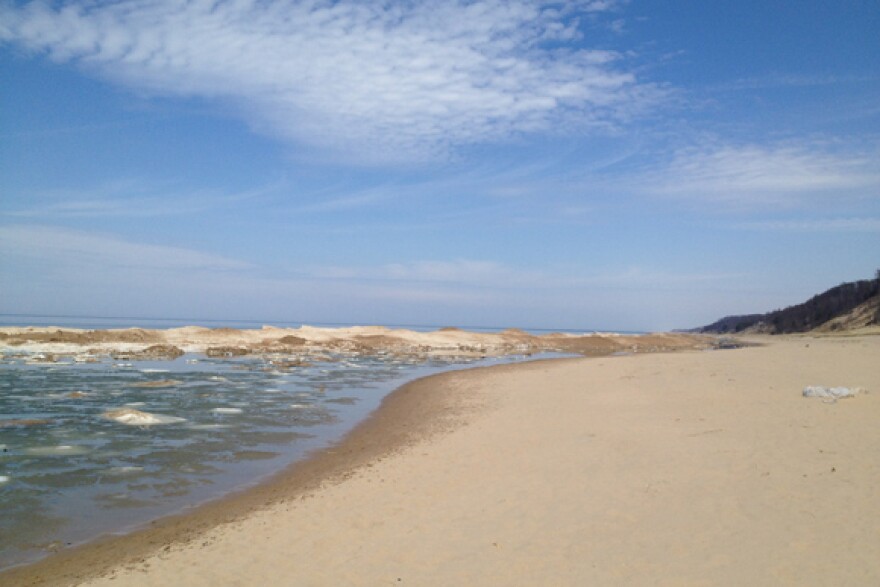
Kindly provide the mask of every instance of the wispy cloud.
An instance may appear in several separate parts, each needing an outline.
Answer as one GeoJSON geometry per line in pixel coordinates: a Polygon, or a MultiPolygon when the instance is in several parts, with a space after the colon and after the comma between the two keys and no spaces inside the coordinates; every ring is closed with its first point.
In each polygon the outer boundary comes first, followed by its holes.
{"type": "Polygon", "coordinates": [[[554,267],[537,269],[513,266],[488,260],[470,259],[426,260],[403,263],[394,263],[369,267],[346,267],[340,266],[315,268],[310,271],[317,278],[355,281],[411,283],[454,285],[469,288],[485,288],[527,290],[539,290],[597,288],[636,288],[651,287],[670,288],[691,286],[695,284],[725,281],[741,278],[741,274],[717,272],[705,273],[680,273],[635,267],[612,273],[596,273],[573,267],[554,267]]]}
{"type": "Polygon", "coordinates": [[[638,80],[622,54],[603,49],[582,49],[587,22],[613,8],[618,2],[578,1],[573,2],[477,0],[419,3],[304,0],[290,3],[243,0],[235,2],[177,2],[140,1],[51,3],[38,1],[21,6],[0,4],[0,39],[62,62],[73,62],[134,88],[163,94],[224,99],[236,107],[260,130],[365,161],[412,160],[446,156],[456,146],[507,139],[522,134],[575,126],[581,129],[608,125],[627,118],[663,93],[658,87],[638,80]]]}
{"type": "Polygon", "coordinates": [[[9,201],[0,205],[0,216],[47,219],[64,218],[151,217],[191,214],[252,201],[261,197],[283,189],[283,183],[277,183],[238,192],[222,192],[206,189],[192,190],[173,185],[158,185],[154,182],[131,179],[112,181],[87,189],[61,189],[9,194],[9,201]],[[12,204],[14,200],[28,203],[21,205],[12,204]]]}
{"type": "Polygon", "coordinates": [[[743,273],[719,272],[675,272],[635,266],[618,272],[597,275],[578,280],[583,285],[603,286],[627,288],[648,288],[671,289],[692,287],[699,284],[720,283],[730,282],[745,277],[743,273]]]}
{"type": "Polygon", "coordinates": [[[776,220],[760,221],[736,224],[736,228],[747,230],[778,232],[860,232],[880,233],[880,218],[868,217],[856,217],[850,218],[800,219],[776,220]]]}
{"type": "Polygon", "coordinates": [[[54,265],[75,271],[85,270],[97,273],[124,268],[128,270],[213,271],[239,271],[251,268],[250,263],[180,247],[130,242],[113,235],[96,234],[51,226],[33,225],[0,226],[0,247],[6,259],[26,259],[40,262],[51,261],[54,265]]]}
{"type": "Polygon", "coordinates": [[[662,170],[647,173],[641,180],[641,190],[647,193],[669,197],[702,201],[709,204],[750,209],[795,205],[819,198],[837,199],[846,198],[876,198],[880,191],[880,165],[877,150],[845,151],[833,150],[826,145],[803,142],[797,145],[764,145],[760,144],[700,146],[679,150],[662,170]]]}
{"type": "MultiPolygon", "coordinates": [[[[368,266],[307,267],[293,265],[280,269],[183,247],[137,242],[116,235],[91,233],[52,226],[15,225],[0,227],[0,248],[4,255],[0,268],[0,306],[9,311],[121,313],[148,307],[157,315],[207,317],[258,317],[262,319],[385,322],[445,322],[450,324],[547,325],[546,320],[571,326],[571,316],[588,310],[606,317],[594,327],[608,327],[620,320],[618,327],[632,327],[653,312],[653,308],[663,296],[682,306],[682,316],[689,316],[692,308],[682,301],[698,291],[727,295],[744,281],[739,276],[722,273],[681,273],[635,267],[620,272],[604,273],[576,267],[541,267],[517,266],[487,259],[419,260],[368,266]]],[[[663,327],[675,326],[672,315],[666,312],[663,327]]]]}
{"type": "Polygon", "coordinates": [[[492,287],[503,288],[529,285],[535,287],[540,287],[547,277],[541,272],[513,268],[491,261],[466,259],[454,260],[428,260],[403,263],[393,263],[370,267],[351,267],[337,266],[313,268],[312,272],[317,277],[328,279],[422,283],[427,284],[453,284],[470,287],[492,287]]]}

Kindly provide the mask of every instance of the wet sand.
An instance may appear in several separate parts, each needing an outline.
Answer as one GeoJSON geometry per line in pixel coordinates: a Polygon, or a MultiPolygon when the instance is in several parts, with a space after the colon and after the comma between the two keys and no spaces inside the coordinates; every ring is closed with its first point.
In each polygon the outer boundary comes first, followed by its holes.
{"type": "Polygon", "coordinates": [[[38,564],[0,575],[1,584],[178,585],[451,585],[581,585],[585,584],[670,585],[880,584],[880,463],[875,450],[880,438],[880,336],[842,338],[797,337],[762,339],[766,346],[733,350],[558,360],[453,372],[414,382],[388,396],[379,410],[342,442],[255,489],[209,505],[189,515],[163,520],[144,532],[62,552],[38,564]],[[800,396],[805,385],[865,387],[870,393],[832,403],[800,396]]]}

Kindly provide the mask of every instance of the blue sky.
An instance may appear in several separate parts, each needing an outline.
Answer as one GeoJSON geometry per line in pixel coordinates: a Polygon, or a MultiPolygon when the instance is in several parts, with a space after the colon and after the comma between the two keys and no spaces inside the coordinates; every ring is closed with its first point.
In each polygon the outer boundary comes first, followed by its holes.
{"type": "Polygon", "coordinates": [[[796,302],[843,281],[872,277],[880,262],[880,3],[873,1],[660,2],[656,1],[284,2],[232,1],[0,2],[0,312],[221,319],[646,330],[697,326],[726,314],[765,311],[796,302]]]}

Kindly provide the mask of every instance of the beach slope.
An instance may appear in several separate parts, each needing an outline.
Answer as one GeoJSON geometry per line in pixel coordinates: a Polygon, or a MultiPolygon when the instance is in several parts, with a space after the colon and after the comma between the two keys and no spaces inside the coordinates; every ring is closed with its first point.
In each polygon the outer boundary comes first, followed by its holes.
{"type": "MultiPolygon", "coordinates": [[[[731,350],[547,361],[446,374],[422,380],[392,394],[377,414],[340,445],[316,458],[332,465],[323,470],[292,471],[273,482],[292,488],[225,522],[164,536],[165,545],[117,549],[118,563],[111,568],[89,567],[88,549],[67,560],[66,583],[78,577],[93,585],[649,585],[880,585],[880,458],[880,336],[847,338],[766,338],[763,346],[731,350]],[[801,395],[805,385],[864,387],[871,392],[831,403],[801,395]],[[296,479],[311,474],[311,485],[296,479]]],[[[51,568],[36,566],[9,577],[23,584],[53,582],[51,568]]]]}

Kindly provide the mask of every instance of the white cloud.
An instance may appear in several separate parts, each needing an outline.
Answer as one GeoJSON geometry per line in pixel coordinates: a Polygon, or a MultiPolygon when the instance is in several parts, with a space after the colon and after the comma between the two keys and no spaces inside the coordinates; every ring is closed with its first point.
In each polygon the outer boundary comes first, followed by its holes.
{"type": "Polygon", "coordinates": [[[661,94],[656,86],[639,82],[618,53],[583,48],[584,21],[613,8],[616,2],[550,2],[538,0],[460,0],[445,2],[373,2],[306,0],[291,2],[232,1],[228,2],[139,0],[108,3],[76,2],[0,6],[0,39],[62,62],[73,62],[137,89],[171,95],[217,98],[236,105],[258,129],[319,148],[367,161],[417,160],[446,155],[457,146],[511,138],[522,133],[607,125],[627,117],[661,94]]]}
{"type": "Polygon", "coordinates": [[[668,166],[661,171],[649,174],[642,179],[642,189],[648,193],[730,206],[755,207],[789,206],[818,198],[876,198],[880,192],[880,163],[876,153],[858,152],[836,152],[823,146],[806,143],[802,145],[729,145],[689,148],[676,152],[668,166]]]}

